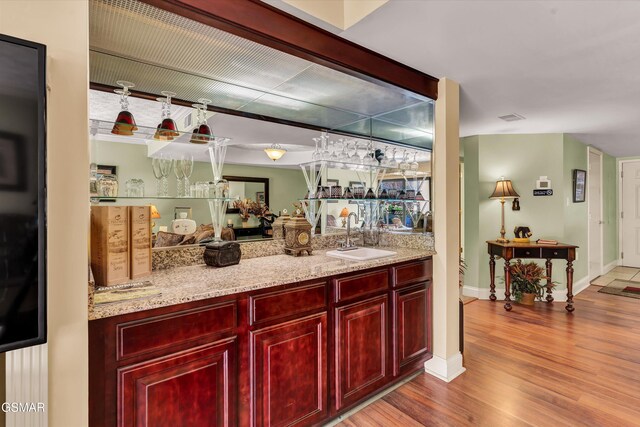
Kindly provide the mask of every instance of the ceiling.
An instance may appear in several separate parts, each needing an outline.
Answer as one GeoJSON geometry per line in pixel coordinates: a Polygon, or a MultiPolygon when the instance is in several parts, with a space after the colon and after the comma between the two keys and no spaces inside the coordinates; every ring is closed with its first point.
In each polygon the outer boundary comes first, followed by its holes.
{"type": "MultiPolygon", "coordinates": [[[[391,0],[347,30],[338,34],[345,38],[431,75],[451,78],[461,84],[461,136],[481,134],[550,133],[567,133],[614,156],[640,156],[640,1],[476,1],[472,0],[450,1],[391,0]],[[525,121],[505,122],[497,117],[513,113],[525,116],[525,121]]],[[[278,0],[268,0],[268,3],[292,12],[278,0]]],[[[314,21],[308,14],[297,12],[302,19],[314,21]]]]}
{"type": "MultiPolygon", "coordinates": [[[[315,145],[313,138],[321,135],[319,131],[227,114],[209,112],[207,122],[216,136],[230,138],[225,162],[232,164],[259,165],[277,167],[292,167],[297,168],[300,163],[311,161],[315,145]],[[286,155],[276,162],[271,161],[265,154],[264,149],[277,142],[288,151],[286,155]]],[[[177,158],[182,154],[191,154],[196,161],[209,162],[209,156],[206,145],[194,144],[189,142],[195,122],[195,109],[176,105],[171,106],[171,116],[176,122],[182,134],[170,143],[154,140],[152,136],[161,116],[161,102],[129,97],[129,110],[134,116],[139,130],[134,136],[123,136],[111,134],[113,123],[120,110],[119,96],[114,93],[90,90],[89,95],[91,130],[96,140],[102,141],[143,145],[149,145],[149,152],[162,153],[177,158]]],[[[417,161],[422,162],[430,160],[430,152],[421,149],[416,156],[417,161]]],[[[331,140],[337,140],[343,136],[336,134],[329,134],[331,140]]],[[[363,146],[369,139],[353,138],[363,146]]],[[[376,143],[376,147],[383,148],[385,144],[376,143]]],[[[401,156],[404,151],[398,150],[397,157],[401,156]]],[[[409,154],[413,154],[415,150],[408,150],[409,154]]]]}
{"type": "Polygon", "coordinates": [[[417,146],[430,149],[433,138],[433,101],[423,96],[381,83],[360,79],[259,44],[154,7],[136,0],[91,0],[90,5],[90,81],[113,87],[118,79],[136,83],[134,90],[156,95],[165,90],[177,92],[176,98],[193,102],[202,97],[211,98],[214,106],[259,117],[268,117],[312,126],[318,129],[325,129],[417,146]]]}

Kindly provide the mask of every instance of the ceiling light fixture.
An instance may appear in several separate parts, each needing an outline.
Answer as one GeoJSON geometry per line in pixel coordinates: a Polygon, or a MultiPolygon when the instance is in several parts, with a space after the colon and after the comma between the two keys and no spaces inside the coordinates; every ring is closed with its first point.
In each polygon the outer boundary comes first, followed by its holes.
{"type": "Polygon", "coordinates": [[[276,161],[283,157],[283,155],[288,151],[284,149],[278,144],[272,144],[267,148],[263,149],[269,158],[275,162],[276,161]]]}

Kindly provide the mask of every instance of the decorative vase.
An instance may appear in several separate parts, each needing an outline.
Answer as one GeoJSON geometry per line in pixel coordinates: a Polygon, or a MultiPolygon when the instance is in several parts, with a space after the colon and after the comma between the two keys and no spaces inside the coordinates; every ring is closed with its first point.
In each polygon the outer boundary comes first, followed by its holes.
{"type": "Polygon", "coordinates": [[[248,228],[249,226],[248,221],[249,223],[249,218],[247,217],[243,217],[241,218],[242,222],[242,227],[244,228],[248,228]]]}
{"type": "Polygon", "coordinates": [[[523,293],[521,299],[520,304],[524,305],[533,306],[535,301],[536,294],[532,293],[523,293]]]}

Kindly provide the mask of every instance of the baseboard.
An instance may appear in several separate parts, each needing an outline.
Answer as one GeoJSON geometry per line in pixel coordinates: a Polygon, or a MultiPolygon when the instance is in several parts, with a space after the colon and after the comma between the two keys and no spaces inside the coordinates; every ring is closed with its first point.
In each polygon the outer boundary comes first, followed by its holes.
{"type": "Polygon", "coordinates": [[[434,355],[432,358],[424,363],[425,372],[437,378],[446,382],[450,382],[466,371],[462,363],[463,361],[462,354],[458,352],[447,359],[444,359],[434,355]]]}
{"type": "Polygon", "coordinates": [[[614,261],[608,264],[603,267],[603,275],[606,274],[612,270],[616,267],[620,265],[621,265],[621,260],[617,259],[619,260],[614,260],[614,261]]]}
{"type": "MultiPolygon", "coordinates": [[[[490,288],[482,288],[465,285],[462,289],[463,295],[477,298],[483,300],[490,300],[490,288]]],[[[590,283],[587,276],[586,276],[574,282],[573,289],[574,296],[577,295],[584,290],[589,287],[590,283]]],[[[566,301],[566,288],[564,289],[553,289],[552,294],[554,301],[560,301],[558,302],[566,301]]],[[[496,287],[496,295],[499,301],[504,299],[504,287],[496,287]]]]}

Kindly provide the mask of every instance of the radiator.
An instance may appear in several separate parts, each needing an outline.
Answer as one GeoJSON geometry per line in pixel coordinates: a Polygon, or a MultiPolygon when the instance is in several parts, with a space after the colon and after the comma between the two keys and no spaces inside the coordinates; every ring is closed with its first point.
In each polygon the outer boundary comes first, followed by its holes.
{"type": "Polygon", "coordinates": [[[48,363],[47,344],[43,344],[9,352],[6,353],[6,396],[3,410],[6,414],[6,427],[44,427],[48,426],[47,419],[48,363]],[[22,407],[16,408],[15,405],[12,409],[6,406],[12,403],[23,403],[22,407]],[[38,410],[31,411],[34,407],[29,405],[33,403],[38,410]],[[44,406],[44,412],[42,408],[39,404],[44,406]]]}

